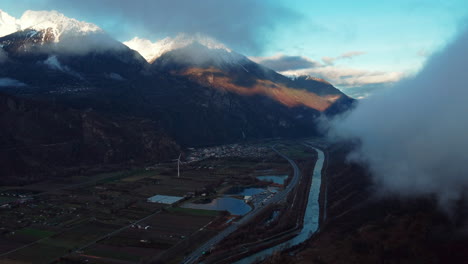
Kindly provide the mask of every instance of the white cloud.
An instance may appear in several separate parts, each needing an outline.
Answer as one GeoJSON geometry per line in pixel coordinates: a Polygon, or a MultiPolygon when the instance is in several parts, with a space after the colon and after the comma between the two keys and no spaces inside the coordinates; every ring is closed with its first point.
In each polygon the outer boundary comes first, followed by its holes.
{"type": "Polygon", "coordinates": [[[68,66],[61,64],[57,56],[53,55],[54,56],[49,56],[43,63],[49,68],[56,71],[60,71],[73,76],[77,78],[82,79],[82,76],[78,73],[69,68],[68,66]]]}
{"type": "Polygon", "coordinates": [[[416,196],[437,197],[443,209],[448,210],[464,197],[468,198],[468,167],[467,158],[468,141],[466,137],[468,126],[467,112],[468,82],[466,76],[466,70],[468,66],[468,31],[465,31],[457,40],[443,51],[432,56],[422,70],[413,77],[400,82],[390,89],[376,93],[370,98],[361,102],[353,111],[333,122],[333,131],[336,137],[359,139],[360,145],[350,158],[366,164],[372,172],[379,194],[390,194],[400,196],[416,196]]]}
{"type": "Polygon", "coordinates": [[[390,72],[372,71],[352,68],[326,65],[328,66],[320,65],[322,66],[307,69],[286,71],[280,73],[290,76],[308,75],[324,79],[336,86],[345,88],[350,87],[355,87],[372,84],[394,83],[406,76],[401,72],[390,72]]]}
{"type": "Polygon", "coordinates": [[[20,28],[19,21],[5,12],[1,10],[0,11],[0,37],[2,37],[8,35],[17,31],[21,29],[20,28]]]}
{"type": "Polygon", "coordinates": [[[251,57],[250,59],[258,63],[277,71],[282,74],[288,76],[299,76],[306,75],[326,80],[335,86],[342,89],[346,94],[348,89],[351,96],[355,98],[361,98],[368,97],[374,91],[388,86],[403,79],[406,75],[401,72],[387,72],[353,68],[333,64],[337,60],[349,59],[366,53],[359,51],[349,51],[337,57],[323,57],[324,64],[303,56],[289,56],[281,54],[268,57],[251,57]]]}
{"type": "Polygon", "coordinates": [[[351,51],[344,53],[337,57],[330,57],[326,56],[322,58],[322,60],[324,63],[329,65],[333,65],[335,62],[336,61],[344,59],[351,59],[357,56],[363,55],[367,53],[366,52],[360,51],[351,51]]]}
{"type": "Polygon", "coordinates": [[[65,66],[62,66],[62,65],[57,58],[57,56],[50,56],[49,58],[44,61],[44,65],[45,64],[51,69],[60,71],[64,72],[68,72],[69,70],[69,68],[65,66]]]}
{"type": "Polygon", "coordinates": [[[300,56],[290,56],[282,54],[278,54],[273,56],[267,57],[248,57],[253,61],[263,65],[278,72],[290,70],[297,70],[302,69],[319,66],[321,64],[318,62],[310,59],[306,57],[300,56]]]}

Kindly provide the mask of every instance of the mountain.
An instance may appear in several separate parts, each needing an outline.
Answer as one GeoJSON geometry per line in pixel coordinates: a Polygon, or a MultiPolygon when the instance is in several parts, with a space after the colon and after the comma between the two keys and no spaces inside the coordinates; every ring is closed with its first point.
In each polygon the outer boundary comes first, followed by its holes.
{"type": "Polygon", "coordinates": [[[41,41],[42,44],[50,41],[57,42],[64,41],[70,38],[75,38],[80,36],[84,36],[92,34],[104,34],[104,31],[97,26],[93,24],[66,17],[66,16],[56,11],[33,11],[29,10],[24,13],[20,19],[16,19],[0,9],[0,37],[20,31],[39,32],[45,32],[47,37],[41,41]]]}
{"type": "Polygon", "coordinates": [[[152,63],[162,55],[173,50],[180,49],[191,45],[192,44],[197,43],[203,46],[207,47],[212,50],[225,50],[231,52],[229,49],[222,44],[208,37],[197,34],[192,36],[185,34],[179,34],[176,38],[167,37],[154,43],[146,39],[143,39],[136,37],[131,40],[123,43],[132,49],[137,51],[150,63],[152,63]]]}
{"type": "MultiPolygon", "coordinates": [[[[189,110],[185,116],[191,116],[190,120],[185,120],[184,123],[194,120],[198,120],[198,129],[205,129],[207,134],[212,129],[226,130],[222,140],[282,136],[302,136],[318,134],[316,123],[318,117],[324,114],[335,114],[351,107],[353,100],[328,83],[310,78],[304,78],[290,79],[252,61],[246,57],[210,40],[195,38],[185,39],[176,38],[178,45],[171,44],[165,46],[165,52],[160,52],[159,57],[152,59],[151,69],[155,72],[164,73],[175,78],[188,81],[201,87],[207,95],[190,103],[194,107],[199,106],[201,102],[207,102],[197,112],[192,113],[196,108],[189,110]],[[203,113],[209,111],[210,117],[203,117],[194,113],[203,113]],[[207,123],[207,128],[203,127],[203,123],[207,123]]],[[[200,92],[194,92],[189,94],[187,89],[186,93],[187,99],[200,97],[200,92]]],[[[210,136],[210,138],[219,138],[219,134],[210,136]]],[[[190,126],[181,131],[190,131],[190,126]]],[[[165,43],[171,43],[166,38],[165,43]]]]}
{"type": "Polygon", "coordinates": [[[333,112],[337,112],[335,104],[352,103],[351,99],[330,84],[325,81],[306,76],[294,79],[288,78],[272,70],[260,65],[212,40],[191,38],[184,40],[176,39],[180,46],[166,45],[173,49],[163,52],[158,58],[153,58],[152,68],[158,71],[168,72],[174,75],[186,77],[204,86],[247,96],[258,95],[268,97],[288,107],[295,107],[304,106],[324,113],[331,108],[333,112]]]}
{"type": "Polygon", "coordinates": [[[111,38],[95,25],[71,19],[53,11],[49,12],[27,12],[19,20],[20,30],[0,38],[0,45],[6,57],[0,69],[0,90],[14,95],[58,104],[82,111],[92,109],[107,116],[124,116],[152,120],[159,131],[164,131],[179,143],[185,146],[216,144],[269,137],[300,137],[320,134],[315,122],[324,114],[334,114],[348,109],[354,101],[328,83],[310,78],[290,79],[254,62],[211,39],[202,36],[169,38],[153,43],[139,39],[134,39],[125,45],[111,38]],[[143,56],[129,47],[141,49],[143,56]],[[10,81],[1,83],[2,78],[10,81]]]}
{"type": "MultiPolygon", "coordinates": [[[[98,27],[92,24],[71,19],[55,11],[26,11],[22,17],[15,22],[20,30],[0,38],[0,49],[6,58],[0,70],[0,76],[20,80],[27,85],[27,93],[61,93],[73,91],[94,89],[96,85],[111,85],[117,81],[121,81],[133,78],[148,66],[147,62],[136,52],[119,42],[113,39],[98,27]]],[[[0,26],[1,32],[4,27],[0,26]]]]}
{"type": "Polygon", "coordinates": [[[2,163],[0,170],[0,181],[3,185],[28,183],[53,177],[113,169],[120,169],[136,165],[152,164],[174,158],[179,154],[179,147],[174,141],[157,128],[156,124],[149,120],[124,117],[115,115],[111,116],[104,115],[91,110],[81,111],[72,109],[48,102],[41,102],[0,94],[0,159],[2,163]]]}

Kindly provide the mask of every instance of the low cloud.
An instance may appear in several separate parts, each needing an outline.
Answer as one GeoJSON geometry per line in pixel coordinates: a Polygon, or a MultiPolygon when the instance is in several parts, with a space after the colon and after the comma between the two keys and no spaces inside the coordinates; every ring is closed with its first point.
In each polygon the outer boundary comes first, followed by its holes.
{"type": "Polygon", "coordinates": [[[21,87],[26,86],[26,84],[14,79],[9,78],[5,78],[3,77],[1,78],[0,79],[0,87],[21,87]]]}
{"type": "Polygon", "coordinates": [[[103,52],[111,50],[121,50],[126,47],[119,42],[113,39],[105,33],[92,33],[82,36],[70,36],[64,37],[57,43],[50,43],[41,47],[41,52],[61,54],[78,55],[84,55],[93,52],[103,52]]]}
{"type": "Polygon", "coordinates": [[[49,56],[45,61],[41,62],[50,69],[55,71],[59,71],[70,75],[75,77],[79,79],[83,79],[83,77],[78,73],[69,68],[68,66],[64,65],[61,63],[56,55],[51,55],[53,56],[49,56]]]}
{"type": "Polygon", "coordinates": [[[392,72],[374,71],[333,65],[334,61],[340,59],[349,59],[366,53],[359,51],[352,51],[343,54],[338,57],[326,59],[321,59],[327,62],[323,64],[319,62],[303,56],[297,56],[277,55],[269,57],[250,57],[250,59],[256,62],[287,76],[301,76],[306,75],[326,80],[335,86],[341,89],[346,93],[354,98],[362,99],[368,97],[372,92],[389,86],[394,83],[399,81],[407,76],[401,72],[392,72]]]}
{"type": "Polygon", "coordinates": [[[0,64],[6,62],[8,58],[8,54],[1,48],[0,49],[0,64]]]}
{"type": "Polygon", "coordinates": [[[108,73],[110,74],[106,74],[105,76],[110,79],[118,81],[123,81],[127,80],[120,75],[116,73],[108,73]]]}
{"type": "Polygon", "coordinates": [[[65,72],[67,72],[71,70],[66,66],[62,66],[62,65],[59,61],[57,57],[58,56],[50,56],[46,61],[45,59],[44,64],[48,66],[51,69],[60,71],[65,72]]]}
{"type": "Polygon", "coordinates": [[[355,87],[372,84],[394,83],[400,80],[404,77],[404,74],[400,72],[389,72],[373,71],[350,68],[320,65],[322,66],[308,69],[285,71],[280,73],[287,75],[310,75],[315,77],[324,79],[337,86],[344,87],[355,87]]]}
{"type": "Polygon", "coordinates": [[[370,97],[374,94],[387,89],[391,89],[393,87],[394,83],[380,83],[376,84],[370,84],[353,87],[343,88],[342,89],[347,95],[351,97],[359,100],[361,99],[365,99],[370,97]]]}
{"type": "MultiPolygon", "coordinates": [[[[109,24],[115,25],[115,33],[111,27],[110,32],[122,35],[123,27],[142,29],[141,35],[147,38],[155,39],[164,36],[175,36],[180,33],[194,34],[198,33],[210,36],[241,52],[251,51],[255,52],[261,50],[269,41],[268,37],[278,26],[289,25],[301,20],[302,15],[277,2],[258,0],[242,0],[230,1],[208,0],[199,1],[187,0],[139,0],[135,1],[121,0],[82,0],[78,1],[64,0],[45,0],[42,6],[46,8],[51,8],[73,12],[79,10],[89,16],[100,16],[105,13],[109,24]]],[[[127,35],[121,36],[125,39],[135,35],[135,30],[128,30],[127,35]]]]}
{"type": "Polygon", "coordinates": [[[312,60],[308,58],[301,56],[289,56],[280,54],[275,56],[267,57],[250,57],[250,59],[269,68],[279,72],[291,70],[297,70],[309,68],[316,67],[320,65],[320,63],[312,60]]]}
{"type": "Polygon", "coordinates": [[[466,76],[468,65],[468,30],[443,51],[432,56],[420,73],[397,84],[393,87],[375,94],[367,100],[361,101],[357,108],[345,116],[332,121],[331,137],[359,139],[360,147],[349,158],[367,165],[372,173],[379,193],[405,197],[418,196],[436,196],[442,208],[449,210],[459,200],[468,194],[468,164],[467,159],[468,141],[466,137],[468,129],[468,105],[465,100],[468,96],[468,82],[466,76]]]}
{"type": "Polygon", "coordinates": [[[291,70],[280,72],[282,74],[288,76],[296,76],[307,75],[326,80],[350,96],[356,99],[361,99],[369,97],[375,92],[386,88],[401,80],[407,76],[401,72],[393,72],[373,71],[329,65],[319,65],[319,66],[312,68],[297,70],[291,70]]]}

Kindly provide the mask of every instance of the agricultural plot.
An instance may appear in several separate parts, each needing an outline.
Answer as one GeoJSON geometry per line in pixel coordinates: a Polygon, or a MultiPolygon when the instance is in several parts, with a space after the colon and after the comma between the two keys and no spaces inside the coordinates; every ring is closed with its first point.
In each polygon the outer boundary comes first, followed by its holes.
{"type": "Polygon", "coordinates": [[[184,163],[181,167],[181,178],[177,177],[176,163],[161,164],[149,169],[140,168],[90,176],[74,176],[67,179],[59,179],[55,182],[39,183],[22,187],[12,187],[2,190],[6,195],[5,201],[16,201],[20,195],[31,196],[23,203],[13,203],[11,207],[0,209],[0,226],[2,230],[0,237],[0,256],[0,263],[11,261],[42,263],[48,263],[65,255],[69,258],[86,258],[86,255],[121,261],[138,262],[142,260],[156,259],[168,264],[172,260],[180,260],[192,250],[224,228],[224,223],[228,220],[220,212],[214,211],[180,208],[180,200],[171,205],[147,202],[148,198],[158,195],[184,197],[184,200],[221,196],[224,190],[236,186],[252,186],[258,182],[259,171],[268,169],[275,174],[288,169],[288,163],[272,155],[264,158],[256,154],[254,158],[230,157],[212,157],[190,163],[184,163]],[[84,250],[75,251],[85,246],[84,250]]]}
{"type": "Polygon", "coordinates": [[[217,214],[210,211],[202,212],[204,210],[171,210],[167,212],[156,215],[143,222],[107,239],[101,241],[97,244],[85,250],[83,254],[106,258],[130,261],[139,261],[143,259],[150,259],[156,256],[161,255],[168,254],[172,255],[175,247],[181,246],[185,247],[183,242],[187,241],[192,245],[197,241],[205,241],[217,232],[202,229],[215,220],[217,214]],[[119,254],[109,254],[112,252],[119,252],[119,254]]]}

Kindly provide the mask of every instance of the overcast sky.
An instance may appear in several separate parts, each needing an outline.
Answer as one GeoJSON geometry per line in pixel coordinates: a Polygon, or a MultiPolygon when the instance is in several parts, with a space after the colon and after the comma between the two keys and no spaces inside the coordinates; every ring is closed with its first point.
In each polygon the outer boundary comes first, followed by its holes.
{"type": "Polygon", "coordinates": [[[468,0],[400,0],[386,1],[364,0],[359,1],[337,0],[319,1],[299,0],[139,0],[1,0],[0,9],[18,18],[26,10],[56,10],[63,13],[67,16],[97,24],[115,38],[123,42],[137,36],[154,41],[181,33],[201,33],[211,36],[233,49],[286,74],[309,74],[324,78],[355,97],[365,97],[374,90],[386,87],[395,82],[418,71],[424,63],[429,55],[442,48],[455,37],[457,32],[464,26],[468,12],[468,0]]]}

